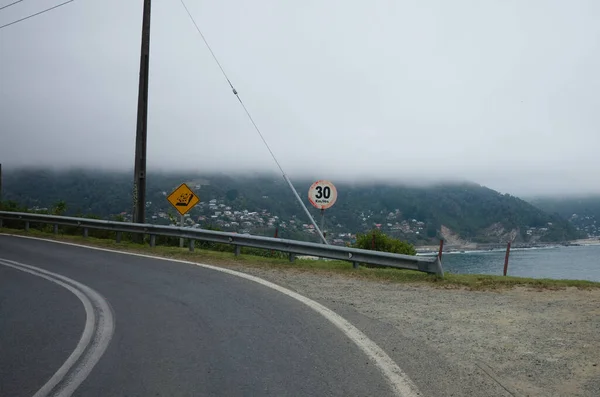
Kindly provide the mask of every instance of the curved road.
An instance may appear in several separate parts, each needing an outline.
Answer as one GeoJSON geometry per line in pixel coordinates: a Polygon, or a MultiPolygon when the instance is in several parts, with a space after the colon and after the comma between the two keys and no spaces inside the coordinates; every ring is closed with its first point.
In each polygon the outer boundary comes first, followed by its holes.
{"type": "MultiPolygon", "coordinates": [[[[341,331],[321,315],[295,299],[249,280],[197,266],[9,236],[0,237],[0,281],[0,396],[33,396],[76,350],[90,316],[75,293],[56,283],[54,274],[68,277],[66,283],[79,282],[100,294],[110,306],[115,328],[107,348],[91,372],[78,387],[73,395],[84,396],[389,396],[395,395],[382,373],[364,353],[341,331]],[[13,261],[52,272],[48,279],[12,266],[13,261]]],[[[90,339],[90,346],[99,341],[99,335],[90,339]]],[[[92,354],[89,347],[83,356],[92,354]]]]}

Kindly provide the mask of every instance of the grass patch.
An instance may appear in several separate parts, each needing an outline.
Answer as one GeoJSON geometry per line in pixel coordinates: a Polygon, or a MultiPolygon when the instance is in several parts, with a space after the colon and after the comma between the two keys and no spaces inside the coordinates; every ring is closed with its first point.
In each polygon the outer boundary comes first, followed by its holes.
{"type": "MultiPolygon", "coordinates": [[[[443,280],[435,275],[415,271],[389,268],[362,267],[353,270],[351,262],[331,260],[308,260],[296,259],[293,264],[280,256],[276,257],[257,256],[244,253],[237,257],[231,252],[222,252],[196,248],[194,252],[190,252],[187,248],[182,248],[170,246],[161,246],[151,247],[126,241],[117,243],[113,240],[90,237],[86,238],[82,236],[48,233],[33,229],[29,231],[0,228],[1,233],[32,236],[37,237],[129,252],[139,253],[175,259],[179,259],[228,267],[244,266],[280,270],[302,271],[325,274],[339,274],[352,278],[418,285],[425,285],[445,289],[462,288],[473,290],[490,290],[509,289],[515,287],[528,287],[537,289],[552,290],[564,289],[568,287],[575,287],[579,289],[600,289],[600,282],[595,282],[582,280],[542,279],[473,274],[462,274],[446,273],[443,280]]],[[[252,253],[254,249],[247,250],[252,253]]]]}

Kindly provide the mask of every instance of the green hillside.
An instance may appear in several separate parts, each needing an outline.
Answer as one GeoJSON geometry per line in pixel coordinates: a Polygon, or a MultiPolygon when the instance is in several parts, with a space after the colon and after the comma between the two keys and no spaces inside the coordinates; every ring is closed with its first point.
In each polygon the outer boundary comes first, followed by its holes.
{"type": "Polygon", "coordinates": [[[588,196],[586,197],[550,197],[536,198],[529,200],[532,204],[549,213],[554,213],[570,221],[574,226],[588,237],[593,237],[600,236],[600,196],[588,196]]]}
{"type": "MultiPolygon", "coordinates": [[[[332,237],[341,241],[352,237],[346,236],[378,227],[387,233],[421,245],[438,239],[443,224],[455,237],[470,242],[500,243],[511,237],[521,242],[550,241],[564,241],[581,236],[569,222],[556,215],[551,215],[516,197],[503,194],[473,183],[443,184],[424,188],[384,184],[358,185],[336,182],[339,194],[337,204],[326,212],[326,229],[332,237]]],[[[191,211],[187,224],[203,227],[210,225],[226,230],[271,235],[277,226],[281,237],[315,240],[316,236],[310,231],[308,220],[283,179],[276,175],[231,176],[225,175],[200,175],[193,173],[150,173],[147,178],[148,222],[169,223],[169,217],[165,213],[175,214],[165,196],[182,182],[187,182],[201,198],[201,203],[191,211]]],[[[27,170],[6,170],[4,177],[4,199],[16,201],[30,207],[49,207],[61,199],[66,202],[68,215],[91,214],[107,217],[122,213],[127,217],[131,210],[132,173],[74,170],[57,172],[31,169],[27,170]]],[[[306,192],[312,181],[296,181],[294,183],[307,206],[306,192]]],[[[312,209],[313,216],[318,219],[319,211],[312,209]]]]}

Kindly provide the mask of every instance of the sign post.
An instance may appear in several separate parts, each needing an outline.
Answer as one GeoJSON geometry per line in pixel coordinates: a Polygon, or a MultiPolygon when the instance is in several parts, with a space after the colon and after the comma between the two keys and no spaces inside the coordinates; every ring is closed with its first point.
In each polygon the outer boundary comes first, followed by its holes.
{"type": "MultiPolygon", "coordinates": [[[[167,198],[167,199],[180,214],[180,226],[184,228],[184,215],[192,209],[200,200],[198,196],[183,182],[179,187],[172,192],[167,198]]],[[[180,238],[180,247],[183,247],[183,238],[180,238]]]]}
{"type": "Polygon", "coordinates": [[[325,214],[325,209],[321,209],[321,229],[325,237],[326,237],[326,233],[324,228],[325,214]]]}
{"type": "MultiPolygon", "coordinates": [[[[181,215],[180,218],[180,227],[184,227],[184,215],[181,215]]],[[[182,238],[180,238],[180,245],[179,243],[180,248],[183,248],[184,246],[184,239],[182,238]]]]}
{"type": "Polygon", "coordinates": [[[319,180],[312,184],[308,192],[309,202],[316,208],[321,209],[321,229],[325,235],[324,229],[325,210],[333,206],[337,199],[337,190],[332,182],[325,180],[319,180]]]}

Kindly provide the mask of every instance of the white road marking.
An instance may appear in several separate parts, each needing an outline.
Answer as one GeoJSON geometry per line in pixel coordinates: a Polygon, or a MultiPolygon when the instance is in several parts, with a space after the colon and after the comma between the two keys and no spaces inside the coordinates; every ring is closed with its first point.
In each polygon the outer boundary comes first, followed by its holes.
{"type": "Polygon", "coordinates": [[[114,332],[114,321],[112,312],[106,300],[98,293],[85,285],[64,276],[36,267],[5,259],[0,258],[0,264],[46,279],[67,289],[80,299],[86,312],[86,321],[83,333],[75,349],[64,363],[33,397],[45,397],[50,395],[58,397],[67,397],[72,395],[77,388],[87,377],[93,368],[102,356],[108,345],[114,332]]]}
{"type": "Polygon", "coordinates": [[[380,347],[357,328],[341,316],[321,304],[302,295],[261,278],[237,271],[211,265],[181,260],[115,250],[41,238],[6,234],[10,236],[46,241],[61,244],[102,251],[148,258],[152,259],[189,264],[229,274],[255,282],[284,294],[303,303],[324,317],[339,329],[361,349],[375,364],[381,371],[396,395],[400,397],[416,397],[422,395],[415,384],[401,368],[380,347]]]}

